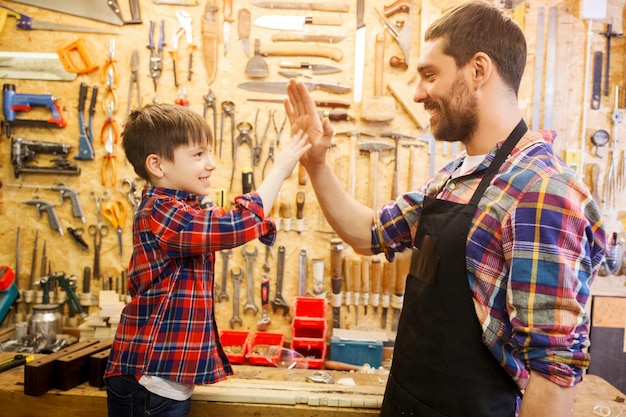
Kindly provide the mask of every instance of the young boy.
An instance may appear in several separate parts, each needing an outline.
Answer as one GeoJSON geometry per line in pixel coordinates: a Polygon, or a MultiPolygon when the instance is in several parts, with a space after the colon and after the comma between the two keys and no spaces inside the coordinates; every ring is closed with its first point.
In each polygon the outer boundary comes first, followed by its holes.
{"type": "Polygon", "coordinates": [[[290,174],[301,156],[309,149],[306,135],[299,131],[276,157],[273,168],[255,192],[235,197],[235,209],[227,212],[221,207],[201,208],[198,197],[209,194],[211,175],[217,167],[211,155],[212,136],[210,128],[200,115],[182,106],[159,104],[132,111],[126,121],[122,135],[125,153],[137,174],[151,184],[143,190],[141,203],[133,221],[133,252],[129,266],[128,287],[132,299],[123,310],[104,377],[107,388],[109,416],[187,416],[194,385],[215,383],[234,373],[219,341],[213,308],[214,264],[216,251],[236,247],[258,238],[265,244],[274,244],[276,230],[275,225],[267,216],[283,182],[290,174]]]}

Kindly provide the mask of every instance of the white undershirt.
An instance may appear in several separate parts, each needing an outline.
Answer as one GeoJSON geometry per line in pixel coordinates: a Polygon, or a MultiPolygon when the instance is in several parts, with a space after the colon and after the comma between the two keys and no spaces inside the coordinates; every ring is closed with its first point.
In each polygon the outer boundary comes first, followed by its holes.
{"type": "Polygon", "coordinates": [[[194,389],[194,385],[189,385],[150,375],[144,375],[137,381],[149,391],[162,397],[178,401],[185,401],[192,396],[194,389]]]}
{"type": "Polygon", "coordinates": [[[487,154],[482,155],[466,155],[460,167],[457,171],[455,177],[462,176],[466,174],[474,169],[483,161],[487,154]]]}

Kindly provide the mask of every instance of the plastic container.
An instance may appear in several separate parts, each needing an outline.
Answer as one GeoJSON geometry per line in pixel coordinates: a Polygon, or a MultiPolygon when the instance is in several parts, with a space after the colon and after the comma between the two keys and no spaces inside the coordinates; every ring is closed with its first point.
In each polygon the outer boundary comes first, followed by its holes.
{"type": "Polygon", "coordinates": [[[294,301],[293,312],[294,312],[292,326],[292,330],[293,338],[314,338],[325,339],[327,326],[326,316],[327,310],[327,303],[326,299],[310,297],[296,297],[294,301]]]}
{"type": "Polygon", "coordinates": [[[308,364],[308,368],[315,369],[322,369],[326,353],[326,345],[324,339],[310,339],[300,338],[298,339],[294,338],[291,343],[291,348],[306,358],[308,364]]]}
{"type": "Polygon", "coordinates": [[[248,339],[250,335],[250,332],[244,331],[232,331],[227,330],[223,331],[220,331],[219,337],[222,345],[229,360],[233,364],[243,364],[245,360],[245,356],[247,352],[248,344],[248,339]]]}
{"type": "Polygon", "coordinates": [[[272,352],[274,356],[267,356],[268,352],[266,348],[268,346],[277,346],[282,348],[284,344],[284,335],[279,333],[255,332],[250,335],[246,358],[247,356],[249,364],[254,365],[273,366],[273,364],[280,361],[280,349],[274,349],[272,352]],[[261,346],[260,350],[256,349],[257,346],[261,346]]]}
{"type": "Polygon", "coordinates": [[[383,343],[379,341],[364,341],[331,339],[330,348],[330,360],[342,362],[351,364],[361,366],[367,363],[373,368],[379,368],[382,364],[382,359],[383,343]]]}
{"type": "Polygon", "coordinates": [[[9,266],[0,266],[0,324],[4,320],[10,308],[17,298],[18,298],[19,292],[15,279],[13,271],[9,266]]]}

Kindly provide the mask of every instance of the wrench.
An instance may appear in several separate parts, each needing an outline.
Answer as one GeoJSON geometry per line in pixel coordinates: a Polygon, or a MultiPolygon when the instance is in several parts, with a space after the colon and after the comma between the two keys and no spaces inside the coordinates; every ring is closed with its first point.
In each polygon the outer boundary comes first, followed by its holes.
{"type": "Polygon", "coordinates": [[[240,285],[242,281],[243,277],[243,271],[238,267],[231,269],[231,277],[233,281],[233,315],[230,321],[230,325],[233,330],[234,328],[234,324],[237,323],[241,326],[242,324],[242,320],[239,314],[240,285]]]}
{"type": "Polygon", "coordinates": [[[254,281],[253,277],[254,267],[254,261],[258,253],[258,249],[256,246],[253,251],[248,251],[245,245],[242,249],[242,253],[245,259],[246,267],[246,301],[243,307],[244,315],[248,310],[252,310],[252,311],[255,316],[258,312],[258,307],[254,301],[254,281]]]}
{"type": "Polygon", "coordinates": [[[261,284],[262,315],[260,319],[257,323],[257,330],[262,331],[266,331],[267,327],[271,322],[268,312],[269,296],[270,283],[270,279],[268,274],[263,274],[261,284]]]}
{"type": "Polygon", "coordinates": [[[276,285],[275,296],[271,303],[275,314],[278,308],[283,309],[283,316],[286,316],[289,312],[289,306],[285,300],[282,295],[282,291],[284,270],[285,248],[283,245],[280,245],[278,249],[277,264],[277,276],[276,285]]]}
{"type": "Polygon", "coordinates": [[[230,258],[233,249],[226,249],[219,252],[221,256],[222,260],[222,283],[220,291],[217,298],[218,302],[221,302],[224,298],[227,302],[229,300],[229,296],[226,290],[227,285],[228,269],[229,258],[230,258]]]}

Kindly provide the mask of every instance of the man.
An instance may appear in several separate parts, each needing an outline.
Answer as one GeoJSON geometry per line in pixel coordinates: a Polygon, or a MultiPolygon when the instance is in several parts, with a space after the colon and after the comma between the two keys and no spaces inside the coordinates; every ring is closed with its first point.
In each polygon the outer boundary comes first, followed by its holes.
{"type": "Polygon", "coordinates": [[[309,93],[301,83],[291,80],[285,105],[293,130],[305,130],[313,146],[300,161],[306,168],[324,214],[339,236],[361,254],[383,253],[392,261],[395,253],[410,249],[412,258],[394,350],[393,361],[381,412],[381,416],[571,416],[575,388],[588,364],[588,318],[584,308],[589,296],[589,288],[604,254],[605,236],[598,207],[585,186],[553,151],[554,131],[529,132],[521,116],[516,98],[526,59],[525,35],[515,23],[490,4],[476,1],[459,5],[442,16],[425,32],[425,46],[417,66],[419,81],[413,98],[429,111],[432,133],[438,141],[460,141],[466,149],[435,174],[422,190],[406,192],[376,211],[357,202],[344,190],[325,159],[334,131],[328,119],[320,121],[309,93]]]}

